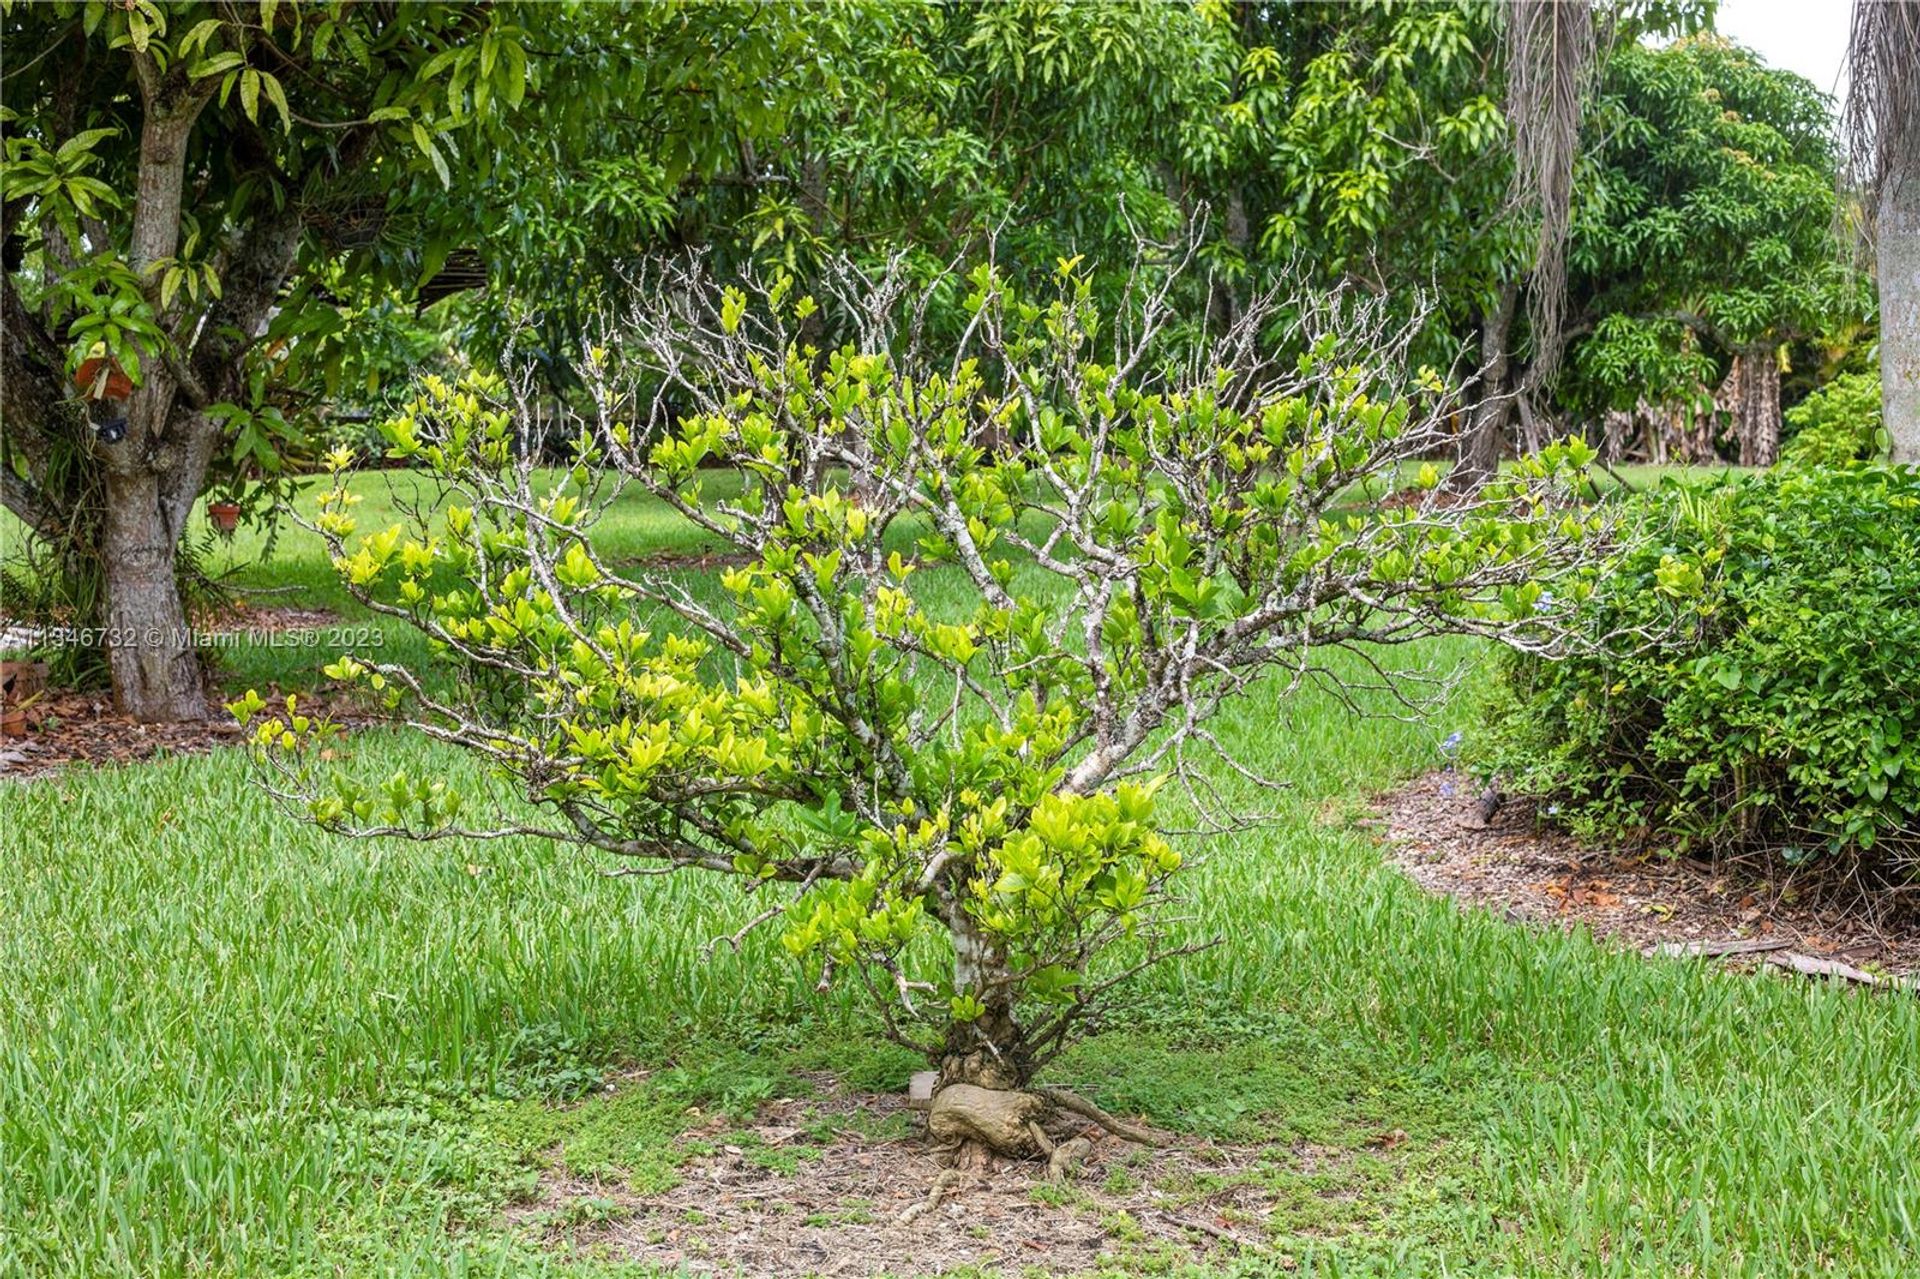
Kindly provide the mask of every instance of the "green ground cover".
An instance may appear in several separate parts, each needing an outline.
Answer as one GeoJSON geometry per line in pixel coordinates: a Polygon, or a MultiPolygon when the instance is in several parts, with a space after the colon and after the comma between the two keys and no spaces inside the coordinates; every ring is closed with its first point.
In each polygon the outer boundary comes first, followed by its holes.
{"type": "MultiPolygon", "coordinates": [[[[7,872],[0,876],[0,1275],[598,1275],[639,1273],[613,1262],[549,1250],[502,1225],[501,1208],[530,1193],[542,1150],[648,1187],[677,1175],[673,1139],[690,1104],[744,1114],[806,1070],[833,1069],[860,1087],[897,1088],[909,1063],[868,1044],[853,1000],[818,1000],[769,936],[704,956],[703,945],[750,915],[734,884],[696,878],[612,879],[581,855],[529,841],[475,847],[352,844],[286,820],[253,787],[240,757],[226,753],[0,785],[7,872]],[[644,1083],[574,1102],[608,1071],[651,1066],[644,1083]]],[[[1139,979],[1129,1014],[1059,1065],[1057,1077],[1174,1129],[1235,1141],[1307,1142],[1354,1152],[1331,1183],[1272,1162],[1273,1240],[1309,1273],[1401,1275],[1906,1275],[1920,1259],[1920,1002],[1617,954],[1585,938],[1518,929],[1426,897],[1387,866],[1358,816],[1364,795],[1436,760],[1439,739],[1474,722],[1469,701],[1425,724],[1355,717],[1311,693],[1284,707],[1256,693],[1223,726],[1264,770],[1293,780],[1270,826],[1205,843],[1189,882],[1197,932],[1221,937],[1219,947],[1139,979]],[[1408,1135],[1385,1149],[1370,1139],[1385,1128],[1408,1135]]],[[[241,581],[298,588],[274,601],[352,613],[312,540],[292,532],[241,581]]],[[[698,545],[666,510],[635,497],[601,531],[616,558],[698,545]]],[[[226,654],[227,685],[312,685],[316,653],[260,644],[226,654]]],[[[468,763],[412,736],[378,730],[354,738],[355,765],[465,772],[468,763]]],[[[389,477],[363,477],[362,528],[377,525],[389,477]]],[[[1425,660],[1474,662],[1470,647],[1432,644],[1425,660]]]]}

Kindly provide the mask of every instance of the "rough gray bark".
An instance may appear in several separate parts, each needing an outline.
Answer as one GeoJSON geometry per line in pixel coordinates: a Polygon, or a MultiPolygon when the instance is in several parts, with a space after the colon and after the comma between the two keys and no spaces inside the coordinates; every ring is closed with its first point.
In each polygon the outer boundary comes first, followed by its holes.
{"type": "Polygon", "coordinates": [[[144,721],[183,721],[207,717],[205,685],[176,581],[177,531],[167,522],[162,508],[159,475],[143,469],[109,469],[107,476],[107,505],[101,552],[108,593],[107,636],[116,707],[144,721]]]}
{"type": "Polygon", "coordinates": [[[1848,160],[1847,177],[1869,224],[1862,228],[1875,247],[1880,309],[1880,352],[1885,426],[1891,438],[1893,461],[1920,465],[1920,0],[1855,0],[1849,51],[1849,89],[1842,129],[1848,160]]]}
{"type": "Polygon", "coordinates": [[[954,952],[954,989],[975,994],[986,1006],[986,1012],[972,1022],[954,1022],[947,1030],[939,1075],[942,1089],[961,1083],[999,1091],[1022,1088],[1032,1076],[1032,1062],[1024,1033],[1013,1015],[1008,960],[981,932],[960,901],[943,897],[938,910],[952,937],[954,952]]]}
{"type": "MultiPolygon", "coordinates": [[[[169,431],[181,386],[155,358],[126,405],[128,432],[118,444],[96,443],[94,450],[106,474],[106,508],[99,557],[107,585],[109,662],[117,709],[145,722],[197,720],[207,717],[206,686],[176,579],[178,541],[186,510],[169,510],[166,496],[188,482],[196,495],[211,448],[181,449],[184,440],[169,431]]],[[[136,59],[144,104],[137,197],[130,237],[129,265],[143,276],[150,265],[176,254],[179,243],[187,138],[213,87],[190,87],[182,76],[162,76],[145,56],[136,59]]],[[[211,435],[212,423],[201,420],[200,431],[211,435]]]]}

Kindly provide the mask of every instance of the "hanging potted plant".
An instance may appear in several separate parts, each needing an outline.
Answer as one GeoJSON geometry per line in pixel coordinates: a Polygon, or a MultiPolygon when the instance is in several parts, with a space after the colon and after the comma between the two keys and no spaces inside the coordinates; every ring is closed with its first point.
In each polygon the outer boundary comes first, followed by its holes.
{"type": "Polygon", "coordinates": [[[104,344],[96,343],[76,369],[74,377],[76,385],[87,398],[98,400],[124,400],[132,394],[133,382],[117,361],[105,352],[104,344]]]}
{"type": "Polygon", "coordinates": [[[240,504],[230,492],[209,501],[206,509],[211,524],[222,537],[231,538],[237,528],[242,509],[240,504]]]}

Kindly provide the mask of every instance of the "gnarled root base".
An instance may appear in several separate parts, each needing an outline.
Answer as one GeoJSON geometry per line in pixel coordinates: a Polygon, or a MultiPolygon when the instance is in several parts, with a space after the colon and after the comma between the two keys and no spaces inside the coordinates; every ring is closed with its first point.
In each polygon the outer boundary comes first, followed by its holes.
{"type": "Polygon", "coordinates": [[[1046,1130],[1045,1121],[1059,1112],[1083,1119],[1124,1140],[1156,1147],[1166,1144],[1163,1138],[1145,1127],[1118,1119],[1068,1089],[1044,1087],[1025,1090],[992,1088],[958,1082],[940,1089],[933,1097],[927,1123],[930,1137],[954,1152],[953,1166],[980,1168],[991,1155],[1023,1159],[1047,1156],[1055,1179],[1086,1155],[1090,1142],[1064,1160],[1058,1159],[1057,1143],[1046,1130]]]}
{"type": "Polygon", "coordinates": [[[939,1090],[934,1096],[928,1119],[928,1132],[936,1142],[957,1144],[964,1150],[969,1143],[979,1145],[994,1153],[1017,1158],[1034,1157],[1042,1152],[1032,1130],[1048,1111],[1048,1103],[1036,1093],[988,1088],[967,1084],[953,1084],[939,1090]]]}
{"type": "Polygon", "coordinates": [[[1028,1090],[992,1088],[956,1082],[939,1089],[932,1098],[928,1115],[928,1135],[941,1149],[946,1169],[939,1174],[925,1198],[908,1207],[897,1219],[904,1225],[936,1209],[948,1193],[971,1180],[968,1174],[987,1170],[995,1156],[1014,1159],[1046,1158],[1048,1180],[1059,1185],[1071,1180],[1094,1147],[1087,1136],[1077,1135],[1058,1140],[1048,1132],[1044,1121],[1070,1116],[1085,1120],[1122,1139],[1155,1147],[1166,1145],[1165,1138],[1143,1127],[1116,1118],[1069,1090],[1047,1087],[1028,1090]]]}

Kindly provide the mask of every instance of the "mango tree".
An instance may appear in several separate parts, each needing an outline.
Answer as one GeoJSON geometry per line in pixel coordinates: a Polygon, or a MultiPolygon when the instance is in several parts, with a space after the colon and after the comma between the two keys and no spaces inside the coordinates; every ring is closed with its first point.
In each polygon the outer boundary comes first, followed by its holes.
{"type": "Polygon", "coordinates": [[[509,217],[507,178],[530,171],[575,178],[599,164],[628,199],[661,199],[732,154],[740,131],[777,127],[788,66],[806,67],[796,9],[552,4],[181,3],[78,1],[5,5],[4,388],[0,496],[35,535],[60,546],[64,566],[87,565],[104,577],[105,614],[63,620],[104,628],[117,703],[139,719],[192,719],[206,714],[202,674],[176,582],[178,548],[193,506],[212,476],[276,478],[323,397],[359,373],[345,332],[354,302],[397,294],[425,302],[488,280],[482,249],[545,241],[546,228],[509,217]]]}
{"type": "Polygon", "coordinates": [[[1561,398],[1590,417],[1648,406],[1676,406],[1707,425],[1685,437],[1649,440],[1651,458],[1712,462],[1717,455],[1710,388],[1723,384],[1739,463],[1769,466],[1779,455],[1783,371],[1816,373],[1822,340],[1867,320],[1872,302],[1858,274],[1847,269],[1834,245],[1836,157],[1828,104],[1812,84],[1789,72],[1768,68],[1752,53],[1708,33],[1657,47],[1634,45],[1614,53],[1592,110],[1594,136],[1583,173],[1583,202],[1570,243],[1569,367],[1561,398]]]}

